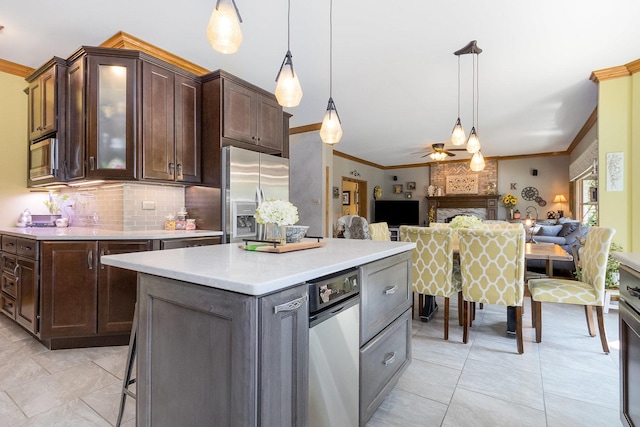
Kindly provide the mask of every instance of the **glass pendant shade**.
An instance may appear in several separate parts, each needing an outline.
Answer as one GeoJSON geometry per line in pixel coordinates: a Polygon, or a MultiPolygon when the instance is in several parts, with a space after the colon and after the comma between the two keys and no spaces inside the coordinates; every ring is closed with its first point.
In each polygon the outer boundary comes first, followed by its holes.
{"type": "Polygon", "coordinates": [[[217,4],[212,13],[206,32],[211,45],[216,51],[225,54],[232,54],[238,51],[243,39],[242,33],[240,27],[240,23],[239,16],[234,5],[231,0],[220,0],[217,4]]]}
{"type": "Polygon", "coordinates": [[[470,163],[470,168],[471,170],[476,172],[484,170],[485,166],[485,163],[484,158],[481,152],[482,151],[477,151],[473,156],[470,163]]]}
{"type": "Polygon", "coordinates": [[[440,161],[445,160],[448,156],[446,153],[442,152],[434,152],[429,155],[433,160],[440,161]]]}
{"type": "Polygon", "coordinates": [[[328,104],[320,130],[320,136],[323,142],[327,144],[335,144],[339,142],[343,134],[340,121],[333,99],[329,98],[328,104]]]}
{"type": "Polygon", "coordinates": [[[458,118],[455,124],[452,132],[451,141],[453,145],[458,146],[464,145],[466,141],[466,135],[464,130],[461,124],[460,118],[458,118]]]}
{"type": "Polygon", "coordinates": [[[277,78],[277,84],[275,92],[275,95],[279,104],[284,107],[294,107],[298,106],[302,98],[303,94],[299,80],[295,71],[294,73],[290,50],[288,51],[280,71],[277,78]]]}
{"type": "Polygon", "coordinates": [[[471,153],[475,153],[479,151],[481,147],[479,139],[474,126],[473,126],[467,141],[467,146],[466,148],[467,152],[471,153]]]}

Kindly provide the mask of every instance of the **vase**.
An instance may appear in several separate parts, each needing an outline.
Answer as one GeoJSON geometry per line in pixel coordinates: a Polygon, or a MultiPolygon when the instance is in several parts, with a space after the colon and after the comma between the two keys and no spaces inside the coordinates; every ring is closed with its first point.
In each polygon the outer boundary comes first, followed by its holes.
{"type": "Polygon", "coordinates": [[[508,210],[507,215],[507,219],[509,220],[513,219],[514,212],[513,208],[507,208],[508,210]]]}
{"type": "Polygon", "coordinates": [[[283,225],[281,226],[276,223],[266,223],[265,226],[265,240],[279,244],[286,244],[286,226],[283,225]]]}

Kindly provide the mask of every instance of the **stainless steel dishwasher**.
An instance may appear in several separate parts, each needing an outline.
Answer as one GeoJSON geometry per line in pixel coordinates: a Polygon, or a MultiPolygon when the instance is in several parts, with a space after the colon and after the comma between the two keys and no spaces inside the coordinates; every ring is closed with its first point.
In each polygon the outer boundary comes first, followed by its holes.
{"type": "Polygon", "coordinates": [[[359,421],[359,287],[357,269],[332,275],[309,283],[309,293],[310,297],[309,310],[309,427],[350,426],[358,427],[359,421]]]}

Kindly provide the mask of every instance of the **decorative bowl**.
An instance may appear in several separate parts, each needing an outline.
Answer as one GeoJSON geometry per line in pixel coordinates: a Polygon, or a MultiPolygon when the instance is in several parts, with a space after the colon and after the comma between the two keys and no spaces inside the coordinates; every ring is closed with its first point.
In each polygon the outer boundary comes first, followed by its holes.
{"type": "Polygon", "coordinates": [[[286,243],[299,243],[306,234],[308,230],[309,226],[291,225],[293,226],[286,226],[286,243]]]}

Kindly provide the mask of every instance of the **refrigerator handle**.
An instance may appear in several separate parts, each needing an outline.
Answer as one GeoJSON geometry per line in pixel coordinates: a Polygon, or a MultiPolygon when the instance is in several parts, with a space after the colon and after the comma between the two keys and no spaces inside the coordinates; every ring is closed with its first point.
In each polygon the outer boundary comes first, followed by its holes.
{"type": "Polygon", "coordinates": [[[263,204],[261,203],[264,202],[264,194],[262,188],[258,187],[256,187],[256,201],[257,205],[263,204]]]}

